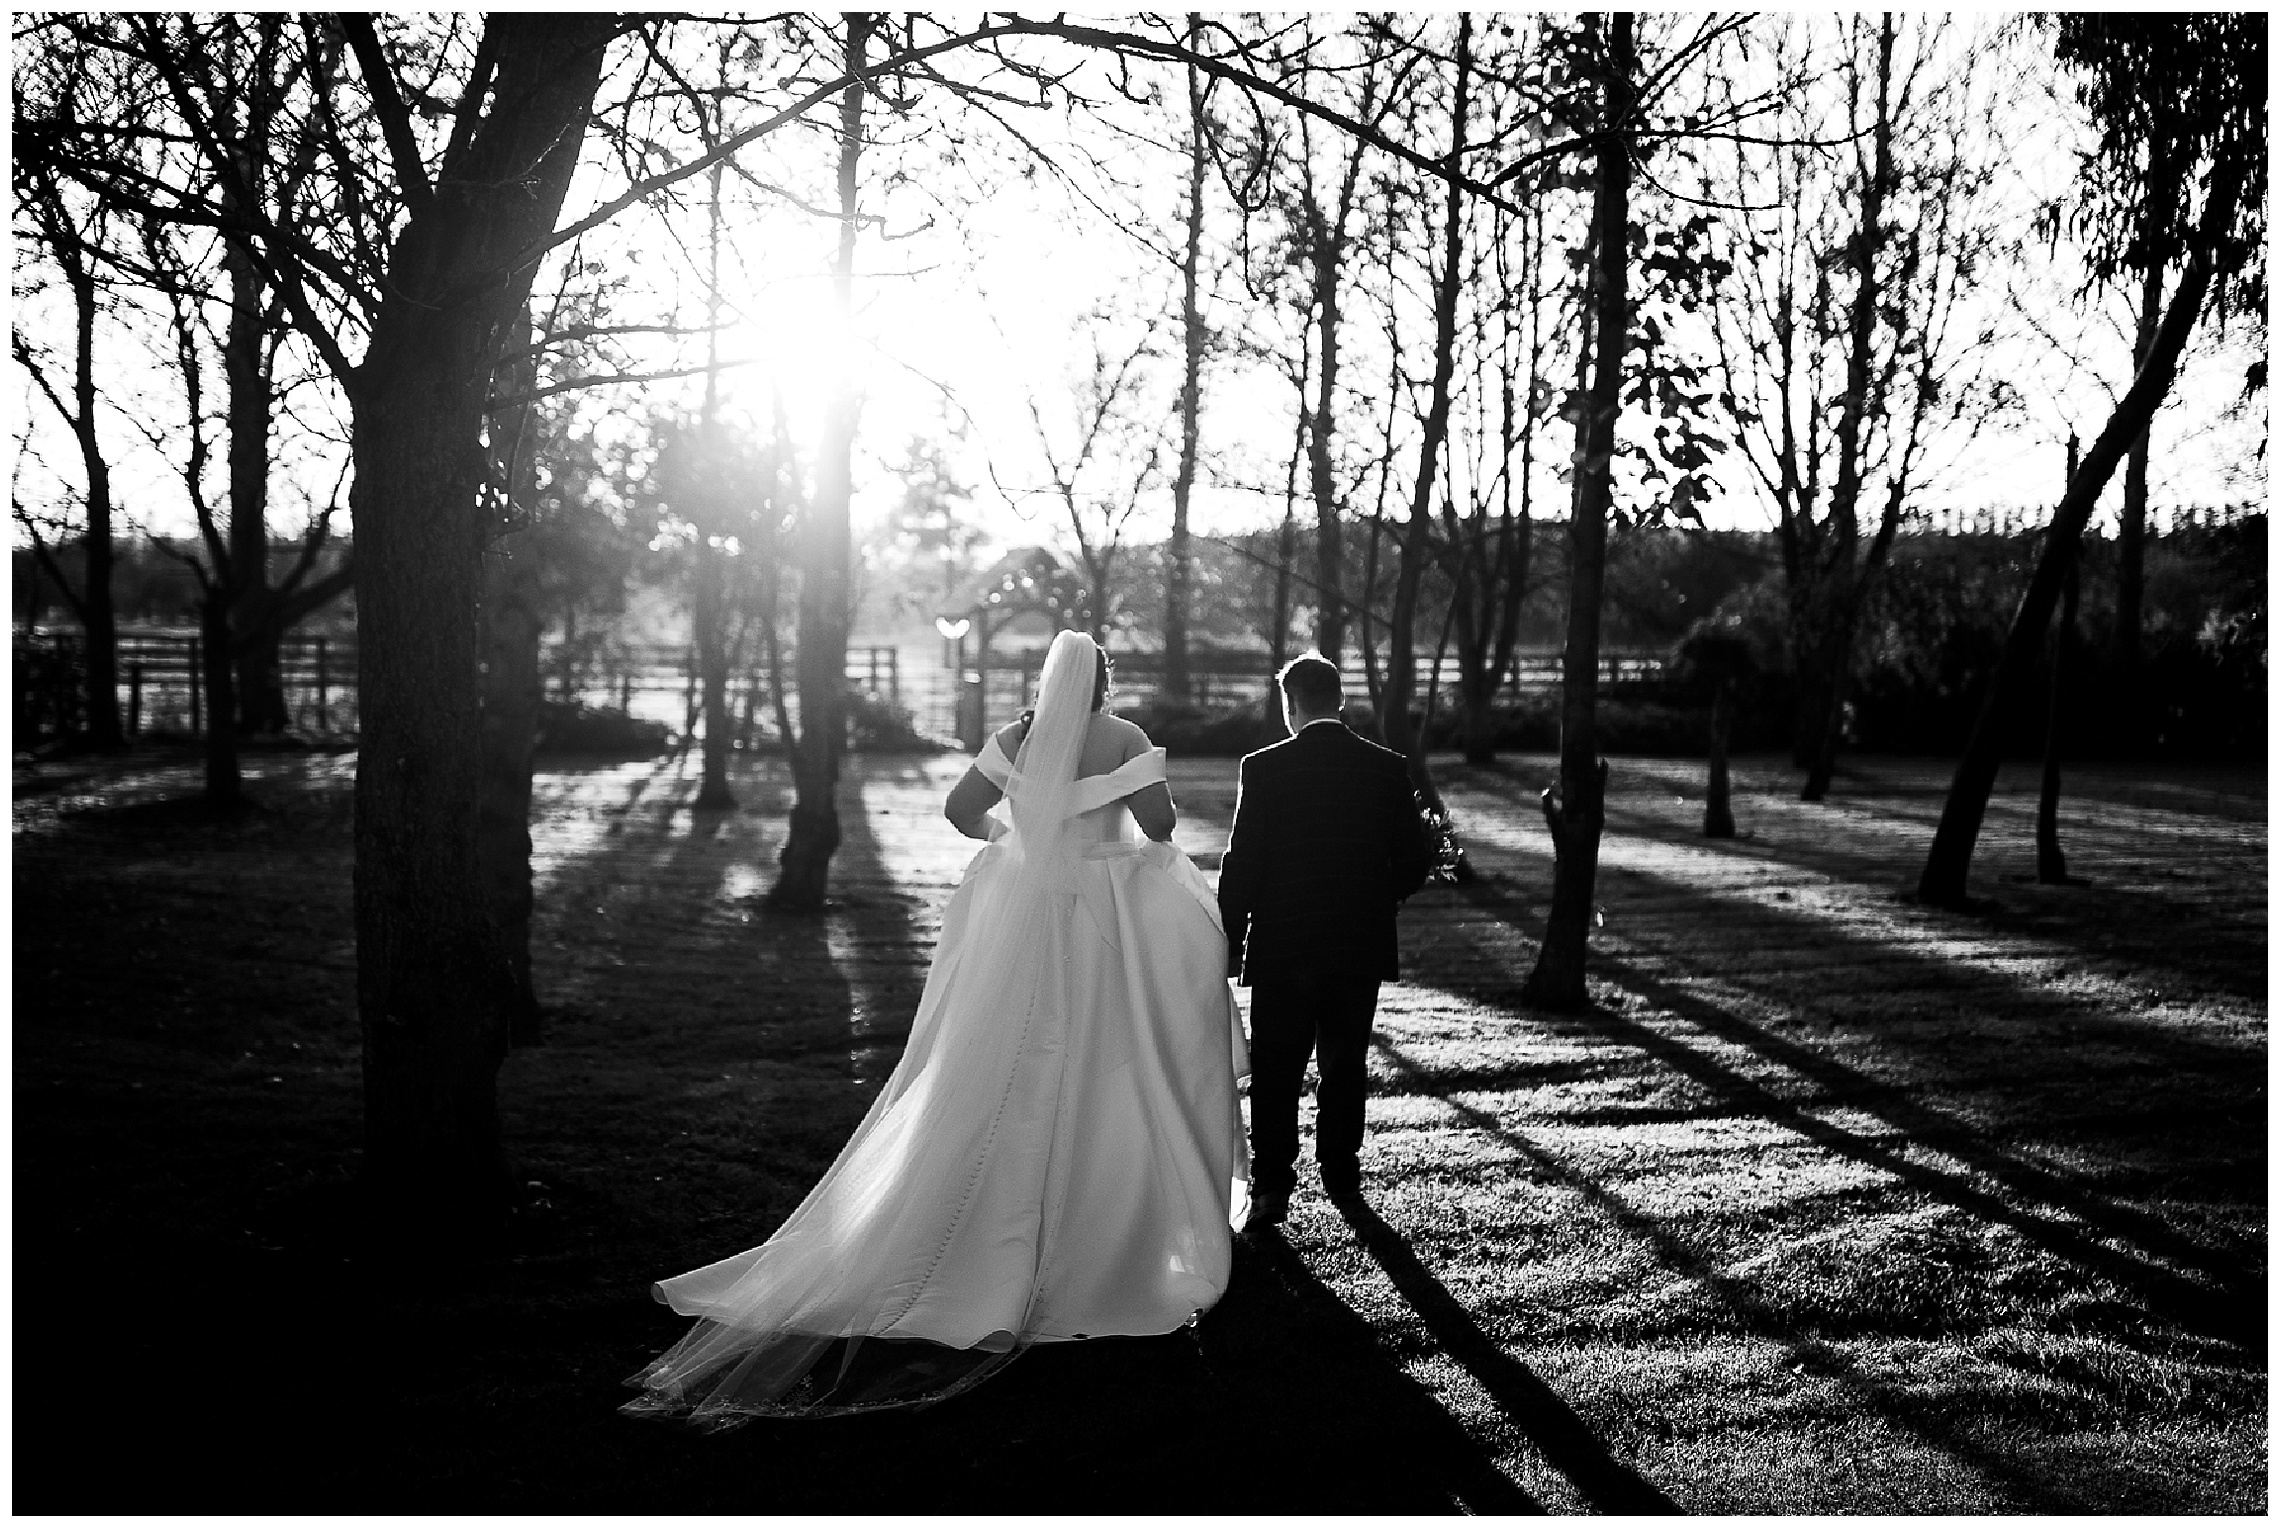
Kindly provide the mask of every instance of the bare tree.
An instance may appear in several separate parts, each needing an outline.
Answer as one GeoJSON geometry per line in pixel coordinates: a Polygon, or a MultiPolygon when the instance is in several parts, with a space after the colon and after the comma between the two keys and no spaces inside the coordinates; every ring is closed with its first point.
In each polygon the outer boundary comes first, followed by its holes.
{"type": "MultiPolygon", "coordinates": [[[[1789,639],[1800,684],[1795,750],[1808,771],[1802,798],[1821,800],[1831,780],[1861,615],[1925,468],[1934,428],[1951,454],[2011,398],[2007,386],[1982,372],[1990,336],[1960,316],[1981,275],[1994,267],[1995,231],[1982,196],[1992,179],[1975,88],[1980,48],[1957,38],[1942,18],[1917,18],[1907,25],[1888,15],[1845,20],[1835,66],[1845,104],[1835,132],[1849,147],[1831,155],[1808,92],[1794,92],[1780,143],[1734,142],[1723,181],[1710,194],[1743,208],[1731,226],[1732,298],[1711,307],[1712,329],[1745,456],[1776,509],[1790,609],[1789,639]]],[[[1776,23],[1772,65],[1785,75],[1811,66],[1789,54],[1796,27],[1776,23]]]]}
{"type": "Polygon", "coordinates": [[[532,1045],[541,1039],[540,1010],[532,972],[529,931],[534,906],[529,819],[538,710],[541,697],[540,638],[543,625],[543,552],[539,536],[539,469],[545,426],[535,400],[537,369],[536,325],[526,318],[519,345],[497,374],[498,404],[487,432],[491,473],[485,489],[489,510],[481,595],[483,652],[476,824],[476,858],[507,979],[508,1038],[515,1045],[532,1045]]]}
{"type": "MultiPolygon", "coordinates": [[[[1362,138],[1349,136],[1337,140],[1334,189],[1325,196],[1317,186],[1314,120],[1301,113],[1298,124],[1296,232],[1311,283],[1315,356],[1314,405],[1307,422],[1308,484],[1315,513],[1315,640],[1317,649],[1334,663],[1342,660],[1348,622],[1343,525],[1337,467],[1337,444],[1344,288],[1347,262],[1355,240],[1353,222],[1365,187],[1362,172],[1369,145],[1362,138]]],[[[1352,85],[1354,119],[1375,129],[1398,104],[1410,74],[1425,56],[1419,49],[1395,50],[1366,35],[1360,43],[1359,77],[1352,85]]]]}
{"type": "Polygon", "coordinates": [[[1596,709],[1602,580],[1624,360],[1630,321],[1628,225],[1638,86],[1632,16],[1586,17],[1585,37],[1600,89],[1598,149],[1590,255],[1593,303],[1588,331],[1589,384],[1578,401],[1574,484],[1569,525],[1569,609],[1563,663],[1560,769],[1558,783],[1544,793],[1542,807],[1555,850],[1553,895],[1538,959],[1522,989],[1523,1000],[1538,1007],[1576,1007],[1588,1002],[1585,969],[1608,767],[1596,750],[1596,709]],[[1604,19],[1604,53],[1595,45],[1604,19]]]}
{"type": "Polygon", "coordinates": [[[124,743],[117,698],[117,642],[112,589],[113,507],[110,464],[99,419],[102,395],[96,380],[96,337],[107,299],[88,242],[102,240],[103,209],[91,209],[92,223],[84,232],[55,176],[19,158],[16,178],[18,207],[30,214],[32,235],[61,274],[72,298],[73,346],[68,383],[52,376],[49,362],[18,328],[12,331],[13,352],[18,363],[69,430],[78,448],[83,486],[81,537],[84,560],[84,585],[75,593],[34,517],[18,503],[16,521],[28,530],[36,557],[80,621],[84,634],[84,702],[89,743],[98,748],[117,748],[124,743]]]}
{"type": "MultiPolygon", "coordinates": [[[[1389,619],[1389,645],[1379,723],[1387,744],[1407,757],[1411,779],[1430,807],[1440,805],[1425,759],[1423,741],[1409,713],[1415,690],[1415,631],[1420,587],[1427,567],[1435,556],[1433,500],[1439,485],[1440,455],[1447,440],[1454,368],[1459,290],[1462,282],[1464,192],[1454,185],[1447,187],[1434,282],[1434,337],[1430,388],[1422,423],[1417,470],[1413,483],[1389,619]]],[[[1466,13],[1459,16],[1449,97],[1449,163],[1463,162],[1472,78],[1472,16],[1466,13]]]]}
{"type": "MultiPolygon", "coordinates": [[[[723,165],[715,163],[709,175],[706,254],[707,364],[699,430],[700,472],[699,498],[704,501],[694,545],[695,577],[692,619],[698,653],[703,700],[702,780],[695,805],[706,810],[726,810],[737,804],[727,782],[730,723],[727,692],[729,668],[724,560],[726,556],[725,501],[734,490],[724,481],[720,419],[718,344],[721,304],[719,267],[723,165]]],[[[709,149],[717,138],[708,123],[703,132],[709,149]]]]}
{"type": "Polygon", "coordinates": [[[1151,423],[1144,414],[1149,362],[1159,359],[1160,317],[1150,315],[1132,344],[1112,350],[1107,345],[1110,319],[1098,311],[1085,322],[1091,351],[1088,368],[1071,393],[1071,420],[1067,439],[1047,419],[1033,394],[1027,405],[1053,494],[1059,504],[1087,579],[1092,635],[1103,642],[1115,621],[1118,606],[1115,574],[1121,552],[1143,498],[1158,483],[1165,444],[1161,421],[1151,423]]]}
{"type": "Polygon", "coordinates": [[[242,260],[225,246],[220,256],[230,306],[224,332],[217,337],[206,313],[217,272],[186,249],[188,231],[151,220],[142,224],[143,260],[138,268],[114,254],[112,264],[165,300],[175,373],[185,402],[180,430],[171,436],[151,422],[142,427],[156,450],[175,459],[198,530],[193,550],[175,553],[191,570],[200,587],[201,663],[207,698],[205,799],[214,807],[233,807],[240,801],[240,735],[283,727],[283,691],[276,650],[283,633],[348,590],[353,580],[353,557],[343,555],[328,573],[315,571],[331,536],[338,496],[316,509],[305,526],[291,567],[274,583],[269,571],[270,440],[277,396],[278,333],[273,318],[245,321],[245,303],[262,303],[235,274],[242,260]],[[221,421],[227,433],[227,519],[218,514],[206,481],[212,455],[204,379],[208,354],[220,356],[227,394],[221,421]]]}
{"type": "Polygon", "coordinates": [[[2100,495],[2170,389],[2187,340],[2205,308],[2252,313],[2264,307],[2268,36],[2264,17],[2232,14],[2165,14],[2157,16],[2062,16],[2053,23],[2060,58],[2084,71],[2083,93],[2102,134],[2098,153],[2086,162],[2073,224],[2088,240],[2094,279],[2159,264],[2180,272],[2165,312],[2132,382],[2095,438],[2054,512],[2036,569],[2015,613],[1976,725],[1959,764],[1919,880],[1919,898],[1951,906],[1965,900],[1970,861],[1999,766],[2005,721],[2021,699],[2062,595],[2083,529],[2100,495]],[[2178,166],[2181,185],[2197,188],[2198,195],[2160,197],[2139,171],[2149,158],[2178,166]]]}
{"type": "MultiPolygon", "coordinates": [[[[2036,822],[2037,880],[2046,884],[2065,884],[2069,879],[2058,826],[2058,811],[2062,788],[2062,757],[2066,719],[2065,702],[2069,666],[2073,653],[2080,589],[2079,554],[2068,565],[2051,662],[2044,757],[2036,822]]],[[[2067,446],[2066,480],[2070,485],[2079,466],[2079,439],[2070,435],[2067,446]]]]}
{"type": "MultiPolygon", "coordinates": [[[[1531,591],[1534,474],[1538,426],[1555,392],[1550,377],[1559,324],[1548,322],[1546,198],[1536,197],[1516,215],[1501,207],[1485,207],[1486,251],[1476,259],[1472,313],[1462,337],[1469,354],[1467,400],[1471,427],[1464,432],[1472,446],[1461,496],[1453,486],[1443,499],[1450,612],[1464,755],[1469,764],[1486,764],[1494,758],[1492,706],[1515,662],[1521,614],[1531,591]]],[[[1513,117],[1533,113],[1538,104],[1517,91],[1496,90],[1492,136],[1506,137],[1513,117]]]]}
{"type": "MultiPolygon", "coordinates": [[[[845,738],[845,658],[850,618],[852,452],[859,414],[852,355],[841,354],[826,422],[815,494],[804,508],[796,658],[800,712],[797,738],[786,737],[797,792],[786,841],[779,855],[780,874],[769,894],[771,906],[790,911],[817,912],[824,906],[830,860],[840,841],[836,791],[845,738]]],[[[852,281],[859,223],[859,179],[864,142],[865,77],[876,20],[870,13],[847,13],[844,22],[844,74],[850,81],[840,93],[838,180],[840,232],[833,268],[833,299],[844,345],[852,340],[852,281]]]]}
{"type": "MultiPolygon", "coordinates": [[[[1184,70],[1188,115],[1187,150],[1187,190],[1181,275],[1181,319],[1183,374],[1179,405],[1180,445],[1172,486],[1172,522],[1165,554],[1164,666],[1162,683],[1165,700],[1175,705],[1187,705],[1190,695],[1188,636],[1193,575],[1189,525],[1191,496],[1197,472],[1201,422],[1201,376],[1210,334],[1201,308],[1200,275],[1209,149],[1208,92],[1206,79],[1192,64],[1184,70]]],[[[1199,14],[1189,13],[1188,26],[1191,39],[1202,23],[1199,14]]]]}

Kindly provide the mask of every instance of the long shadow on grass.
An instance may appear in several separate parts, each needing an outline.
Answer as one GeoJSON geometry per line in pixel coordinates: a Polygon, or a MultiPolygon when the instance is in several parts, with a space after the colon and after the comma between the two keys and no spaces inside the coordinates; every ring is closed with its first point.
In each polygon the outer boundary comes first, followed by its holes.
{"type": "MultiPolygon", "coordinates": [[[[550,832],[570,840],[544,879],[534,941],[548,1034],[540,1049],[510,1057],[501,1087],[511,1146],[544,1190],[518,1227],[516,1250],[527,1278],[548,1282],[522,1309],[501,1308],[502,1338],[536,1356],[620,1308],[635,1335],[610,1356],[578,1355],[587,1383],[612,1387],[676,1335],[674,1320],[647,1300],[649,1283],[763,1241],[833,1157],[866,1104],[850,1053],[851,987],[833,957],[825,918],[766,918],[732,895],[740,879],[753,885],[778,833],[770,779],[747,765],[733,781],[742,809],[692,811],[693,773],[668,763],[585,779],[554,772],[543,793],[550,832]]],[[[610,1406],[619,1398],[601,1390],[585,1399],[610,1406]]]]}
{"type": "MultiPolygon", "coordinates": [[[[1619,956],[1601,950],[1593,955],[1596,974],[1653,1004],[1813,1081],[1838,1102],[1875,1113],[1904,1137],[1902,1145],[1877,1140],[1822,1119],[1810,1109],[1661,1030],[1598,1005],[1574,1021],[1590,1032],[1632,1046],[1703,1087],[1728,1107],[1775,1123],[1838,1155],[1885,1172],[1956,1208],[2010,1227],[2045,1250],[2105,1276],[2137,1293],[2156,1312],[2186,1330],[2261,1352],[2266,1334],[2265,1279],[2246,1256],[2225,1256],[2190,1239],[2158,1217],[1993,1146],[1976,1132],[1910,1099],[1904,1091],[1773,1034],[1676,983],[1653,976],[1619,956]],[[2011,1204],[1955,1173],[1911,1159],[1903,1145],[1928,1146],[1993,1179],[2032,1205],[2011,1204]],[[2149,1248],[2200,1273],[2217,1286],[2191,1280],[2139,1253],[2111,1247],[2045,1211],[2077,1217],[2096,1233],[2149,1248]]],[[[2187,1058],[2208,1071],[2206,1047],[2181,1048],[2139,1034],[2133,1041],[2152,1051],[2147,1064],[2170,1067],[2187,1058]]],[[[1518,929],[1521,916],[1508,900],[1487,889],[1469,899],[1499,920],[1518,929]]],[[[2055,1059],[2049,1075],[2066,1075],[2055,1059]]]]}
{"type": "MultiPolygon", "coordinates": [[[[1742,1046],[1818,1084],[1831,1099],[1868,1110],[1903,1131],[1914,1144],[1932,1148],[1993,1179],[2012,1192],[2075,1216],[2103,1235],[2131,1242],[2228,1287],[2261,1310],[2265,1304],[2259,1267],[2245,1256],[2199,1243],[2150,1210],[2114,1198],[2063,1173],[2000,1150],[1969,1127],[1912,1099],[1902,1087],[1871,1078],[1825,1055],[1743,1019],[1671,981],[1648,974],[1620,956],[1602,955],[1597,961],[1601,976],[1660,1008],[1680,1015],[1709,1033],[1742,1046]]],[[[2195,1286],[2182,1284],[2171,1292],[2189,1300],[2206,1293],[2195,1286]]],[[[2214,1112],[2211,1108],[2199,1116],[2205,1128],[2214,1112]]],[[[2149,1063],[2158,1067],[2166,1063],[2158,1054],[2149,1063]]],[[[1643,1035],[1634,1042],[1648,1049],[1643,1035]]]]}
{"type": "MultiPolygon", "coordinates": [[[[1991,933],[2049,941],[2090,960],[2118,962],[2179,977],[2191,988],[2209,987],[2234,998],[2262,1002],[2268,982],[2260,887],[2244,889],[2229,909],[2189,892],[2174,896],[2106,882],[2060,887],[1997,880],[1982,855],[1978,883],[1995,899],[1978,912],[1926,914],[1947,929],[1979,927],[1991,933]]],[[[1621,793],[1610,797],[1606,833],[1746,863],[1792,867],[1900,897],[1912,886],[1937,813],[1924,817],[1900,804],[1907,791],[1879,779],[1861,794],[1841,796],[1826,809],[1828,832],[1801,836],[1796,815],[1787,816],[1780,836],[1710,841],[1668,815],[1626,804],[1621,793]],[[1861,833],[1855,814],[1905,827],[1924,844],[1897,853],[1889,833],[1861,833]]],[[[1535,821],[1534,786],[1541,770],[1503,762],[1466,771],[1467,782],[1504,800],[1521,821],[1535,821]]],[[[2065,838],[2078,873],[2105,859],[2148,856],[2121,832],[2072,824],[2065,838]]],[[[1672,782],[1668,769],[1649,769],[1644,782],[1659,788],[1672,782]]],[[[2188,852],[2178,844],[2151,854],[2188,852]]],[[[1660,761],[1633,761],[1634,771],[1660,761]]]]}
{"type": "Polygon", "coordinates": [[[1964,1434],[1934,1407],[1861,1373],[1841,1349],[1796,1331],[1746,1282],[1727,1275],[1675,1233],[1491,1115],[1469,1105],[1381,1034],[1374,1045],[1410,1086],[1432,1096],[1475,1129],[1514,1150],[1541,1176],[1578,1195],[1612,1222],[1647,1245],[1669,1269],[1712,1290],[1751,1334],[1781,1345],[1793,1368],[1838,1381],[1875,1411],[1938,1450],[1965,1463],[2012,1496],[2009,1509],[2047,1512],[2092,1510],[2094,1505],[2054,1482],[2025,1478],[2017,1462],[1992,1454],[1964,1434]]]}
{"type": "MultiPolygon", "coordinates": [[[[1845,924],[1750,898],[1709,895],[1687,881],[1626,867],[1620,885],[1668,887],[1668,895],[1648,892],[1655,914],[1598,943],[1594,967],[1656,1001],[1675,988],[1616,951],[1660,954],[1665,965],[1714,968],[1700,973],[1757,995],[1776,1010],[1805,1014],[1874,1038],[1879,1045],[1906,1050],[1913,1024],[1870,1031],[1847,1016],[1844,999],[1855,991],[1875,995],[1884,1010],[1898,993],[1951,997],[1959,1007],[1980,1007],[2064,1031],[2063,1040],[2025,1024],[1982,1036],[1954,1023],[1942,1023],[1939,1062],[1969,1087],[1985,1089],[1989,1077],[2024,1076],[2035,1091],[2051,1091],[2045,1080],[2072,1078],[2065,1099],[2079,1115],[2085,1035],[2127,1058],[2107,1068],[2116,1086],[2128,1075],[2157,1079],[2176,1097],[2182,1078],[2207,1078],[2208,1090],[2193,1095],[2188,1118],[2119,1109],[2095,1119],[2101,1145],[2132,1124],[2158,1155],[2182,1122],[2205,1140],[2215,1105],[2232,1098],[2240,1117],[2262,1119],[2262,1099],[2245,1093],[2247,1046],[2202,1040],[2189,1032],[2115,1017],[2090,1000],[2069,997],[1989,965],[1929,958],[1900,941],[1863,937],[1845,924]],[[1674,926],[1692,933],[1708,925],[1728,935],[1707,951],[1699,940],[1677,947],[1657,931],[1674,926]],[[1992,1068],[1958,1065],[1958,1044],[1985,1049],[1992,1068]],[[2019,1057],[2041,1046],[2042,1064],[2022,1070],[2019,1057]],[[1673,905],[1703,907],[1700,917],[1672,915],[1673,905]]],[[[1697,1002],[1686,1013],[1704,1027],[1824,1086],[1846,1102],[1874,1108],[1923,1142],[1937,1145],[2022,1194],[2038,1196],[2114,1236],[2132,1240],[2221,1282],[2262,1276],[2253,1248],[2211,1249],[2179,1233],[2164,1220],[2070,1176],[2016,1155],[1886,1085],[1716,1006],[1697,1002]]],[[[1532,911],[1506,892],[1485,884],[1466,889],[1465,898],[1529,938],[1537,930],[1532,911]]],[[[2252,1148],[2238,1165],[2261,1183],[2262,1152],[2252,1148]]],[[[2251,1127],[2234,1126],[2245,1145],[2251,1127]]]]}
{"type": "Polygon", "coordinates": [[[1653,1485],[1610,1454],[1602,1442],[1553,1389],[1483,1332],[1462,1303],[1425,1268],[1404,1238],[1365,1204],[1351,1199],[1339,1206],[1339,1211],[1444,1351],[1479,1381],[1499,1407],[1596,1510],[1610,1513],[1667,1514],[1682,1510],[1653,1485]]]}

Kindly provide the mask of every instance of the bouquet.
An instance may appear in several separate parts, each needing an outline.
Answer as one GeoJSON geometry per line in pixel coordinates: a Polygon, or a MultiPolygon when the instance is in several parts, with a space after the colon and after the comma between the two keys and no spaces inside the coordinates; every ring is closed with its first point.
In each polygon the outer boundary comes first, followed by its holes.
{"type": "Polygon", "coordinates": [[[1462,849],[1458,843],[1455,820],[1445,807],[1436,807],[1427,802],[1421,792],[1416,794],[1418,813],[1427,838],[1431,858],[1430,883],[1457,884],[1465,878],[1462,849]]]}

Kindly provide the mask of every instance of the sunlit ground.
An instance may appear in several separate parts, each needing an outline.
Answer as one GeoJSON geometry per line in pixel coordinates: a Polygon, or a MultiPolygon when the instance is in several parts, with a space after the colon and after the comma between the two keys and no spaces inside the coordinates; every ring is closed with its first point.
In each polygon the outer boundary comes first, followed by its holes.
{"type": "MultiPolygon", "coordinates": [[[[194,761],[139,755],[118,766],[18,767],[15,812],[18,1279],[126,1280],[156,1239],[218,1324],[185,1355],[165,1322],[107,1354],[105,1374],[221,1357],[321,1374],[347,1344],[371,1344],[352,1424],[295,1445],[306,1485],[257,1487],[231,1444],[178,1468],[176,1507],[596,1510],[1497,1510],[1889,1511],[2262,1510],[2265,1504],[2266,815],[2263,771],[2077,767],[2064,820],[2073,886],[2032,883],[2030,770],[2007,774],[1975,866],[1983,913],[1935,913],[1905,900],[1947,784],[1939,762],[1852,761],[1827,806],[1792,802],[1790,772],[1759,760],[1738,769],[1739,840],[1701,840],[1699,765],[1617,760],[1601,876],[1593,1011],[1552,1017],[1518,1007],[1549,889],[1548,846],[1533,804],[1552,761],[1440,767],[1482,883],[1426,891],[1404,915],[1405,980],[1384,994],[1364,1168],[1369,1211],[1344,1217],[1304,1185],[1286,1234],[1242,1249],[1234,1289],[1196,1334],[1032,1355],[971,1396],[919,1415],[691,1438],[618,1421],[614,1385],[680,1326],[642,1298],[645,1282],[760,1241],[829,1160],[899,1051],[947,894],[972,850],[938,816],[962,759],[851,761],[835,910],[821,920],[774,919],[762,907],[788,795],[778,766],[740,767],[737,811],[694,813],[694,767],[679,759],[544,770],[533,807],[538,972],[551,1032],[501,1074],[507,1128],[535,1201],[500,1257],[410,1282],[328,1248],[309,1207],[353,1167],[356,1085],[343,757],[257,759],[253,793],[280,811],[225,829],[147,803],[195,784],[194,761]],[[378,1339],[313,1319],[344,1280],[372,1310],[378,1339]]],[[[1232,761],[1177,762],[1182,846],[1215,868],[1232,799],[1232,761]]]]}

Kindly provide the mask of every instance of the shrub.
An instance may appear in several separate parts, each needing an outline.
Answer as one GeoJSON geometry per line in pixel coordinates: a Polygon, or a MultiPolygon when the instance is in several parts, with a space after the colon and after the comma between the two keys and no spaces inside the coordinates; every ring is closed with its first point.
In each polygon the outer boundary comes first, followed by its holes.
{"type": "MultiPolygon", "coordinates": [[[[1695,757],[1707,752],[1710,707],[1673,683],[1638,683],[1611,687],[1601,692],[1596,710],[1597,742],[1602,753],[1670,757],[1695,757]]],[[[1497,752],[1555,753],[1560,745],[1561,697],[1556,690],[1529,695],[1491,710],[1491,744],[1497,752]]],[[[1733,747],[1741,752],[1771,746],[1764,738],[1779,735],[1782,723],[1768,720],[1766,705],[1745,703],[1737,715],[1733,747]]],[[[1464,742],[1461,716],[1439,709],[1423,732],[1429,751],[1457,750],[1464,742]]]]}
{"type": "Polygon", "coordinates": [[[1270,718],[1258,704],[1212,710],[1154,704],[1115,709],[1117,714],[1141,726],[1155,744],[1181,756],[1238,757],[1279,741],[1288,734],[1279,715],[1270,718]]]}
{"type": "Polygon", "coordinates": [[[910,711],[864,689],[849,689],[845,701],[848,746],[851,751],[869,753],[939,753],[949,750],[953,744],[920,731],[910,711]]]}
{"type": "Polygon", "coordinates": [[[539,754],[599,756],[617,758],[649,758],[665,752],[672,746],[672,730],[663,723],[634,718],[623,710],[592,707],[574,703],[541,702],[533,748],[539,754]]]}

